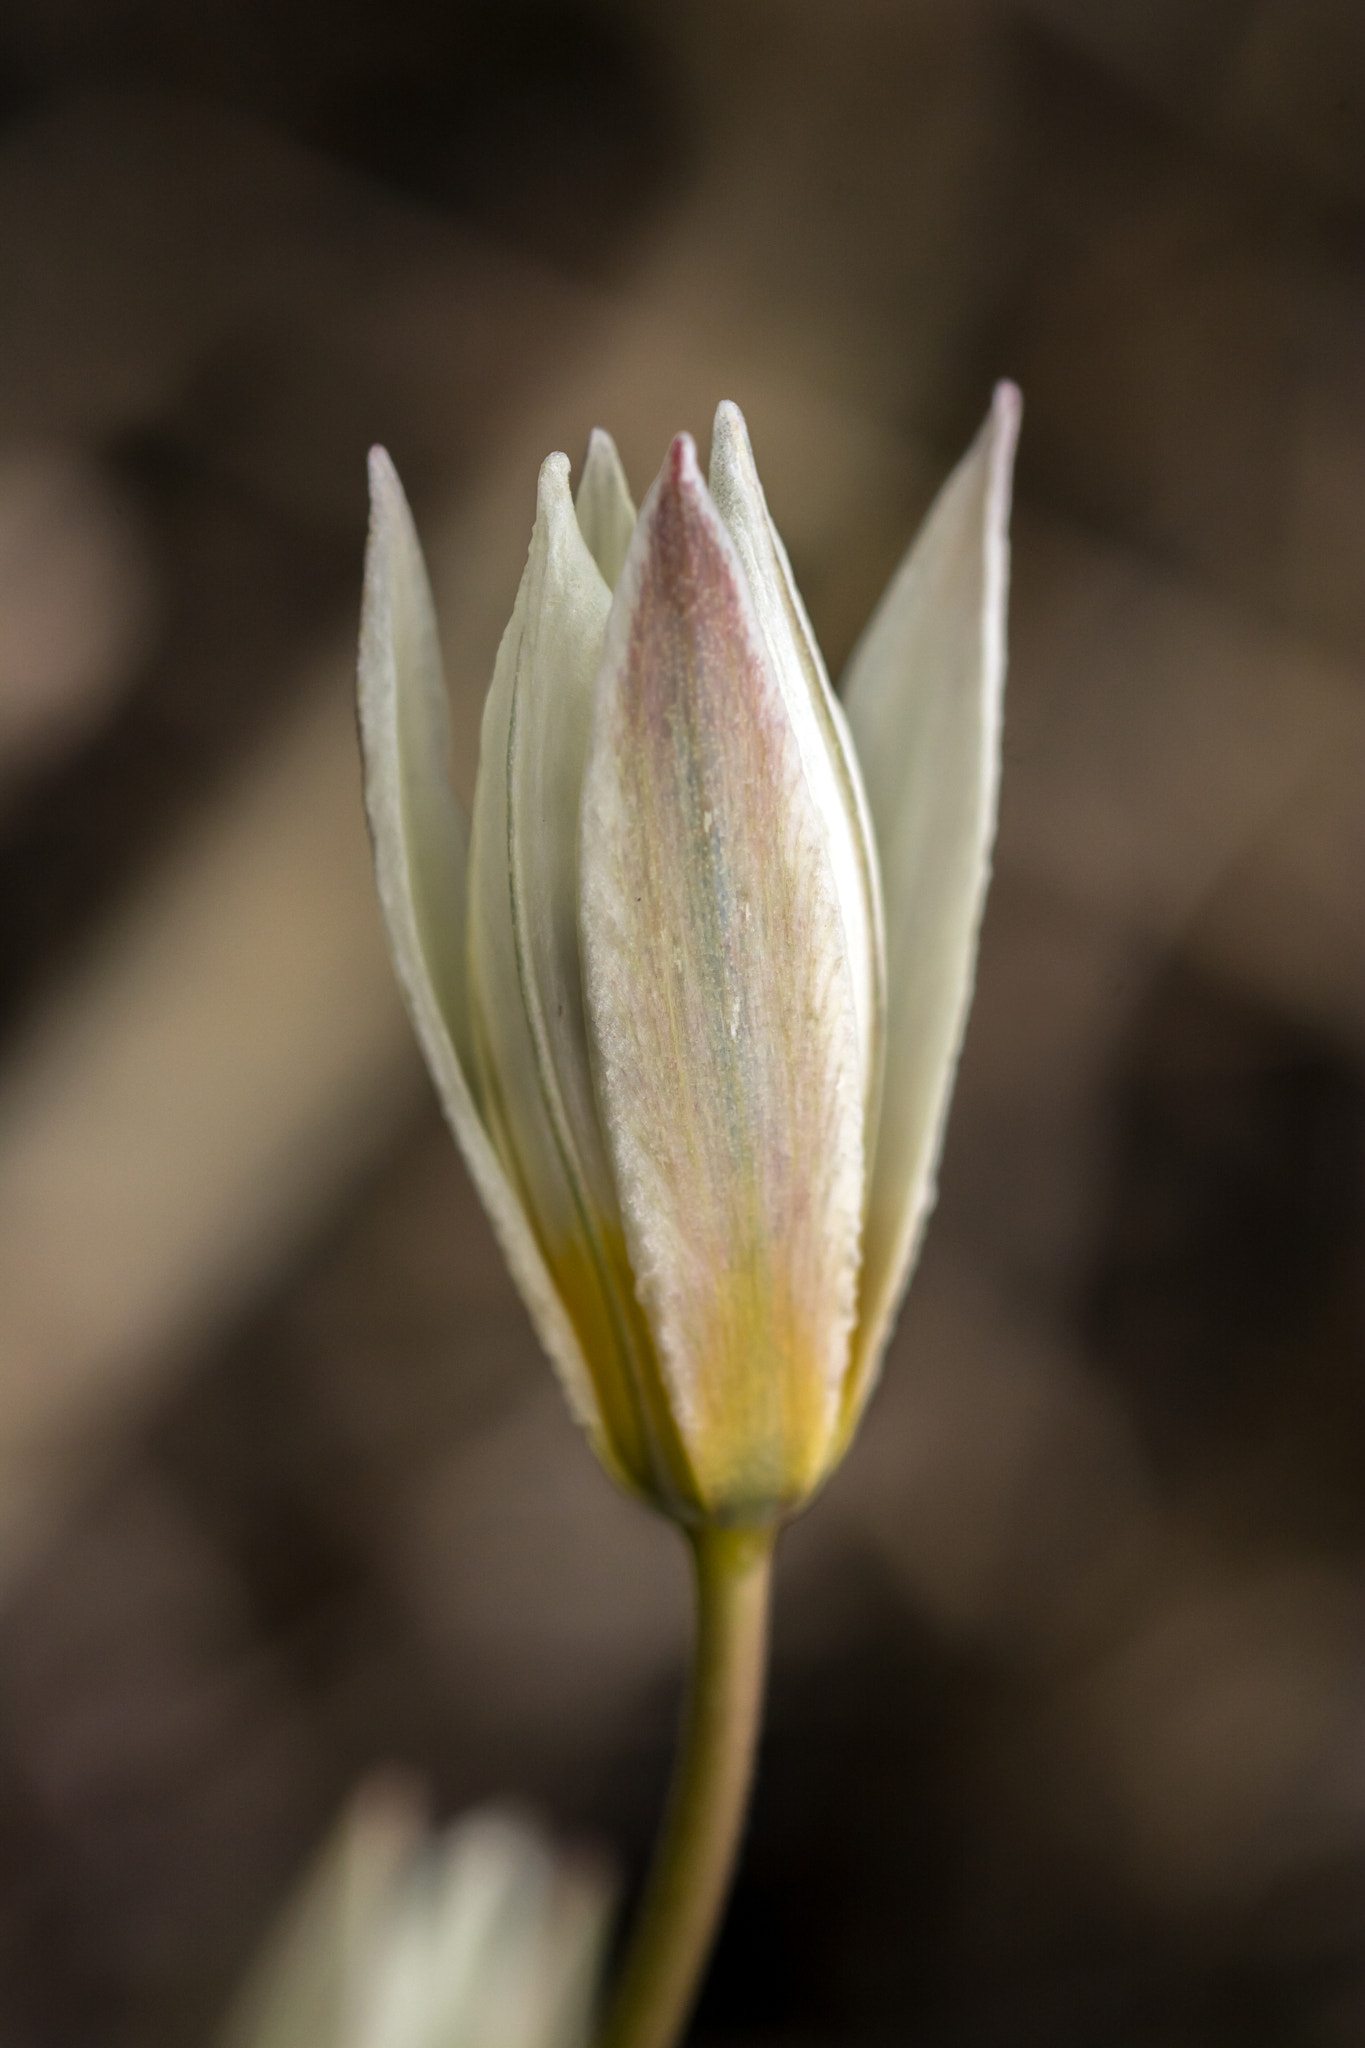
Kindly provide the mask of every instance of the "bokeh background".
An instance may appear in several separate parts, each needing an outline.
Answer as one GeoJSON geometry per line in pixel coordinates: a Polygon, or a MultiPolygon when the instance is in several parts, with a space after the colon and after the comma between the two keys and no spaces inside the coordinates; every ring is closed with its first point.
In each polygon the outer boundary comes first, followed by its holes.
{"type": "Polygon", "coordinates": [[[1365,2032],[1365,1270],[1365,817],[1365,15],[1355,0],[583,0],[197,0],[6,0],[0,16],[0,2040],[160,2048],[205,2041],[277,1904],[357,1779],[383,1761],[424,1775],[438,1816],[510,1792],[637,1874],[663,1789],[687,1618],[679,1547],[605,1483],[565,1415],[432,1102],[392,990],[368,879],[349,697],[370,442],[390,446],[418,508],[439,589],[466,786],[483,686],[524,558],[539,457],[609,425],[642,492],[672,432],[736,398],[834,669],[1001,374],[1024,386],[1003,821],[976,1002],[928,1249],[859,1446],[781,1557],[771,1718],[743,1876],[695,2029],[697,2042],[1007,2048],[1339,2048],[1365,2032]]]}

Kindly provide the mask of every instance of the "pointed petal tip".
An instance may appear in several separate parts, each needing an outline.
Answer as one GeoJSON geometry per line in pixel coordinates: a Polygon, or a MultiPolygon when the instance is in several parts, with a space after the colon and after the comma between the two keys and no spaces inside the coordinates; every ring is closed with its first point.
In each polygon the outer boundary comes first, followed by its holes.
{"type": "Polygon", "coordinates": [[[560,451],[553,451],[544,458],[539,472],[537,494],[538,508],[542,506],[552,497],[562,497],[571,499],[570,486],[570,463],[567,454],[560,451]]]}
{"type": "Polygon", "coordinates": [[[747,425],[741,409],[735,401],[724,399],[717,406],[713,426],[713,439],[725,434],[747,438],[747,425]]]}
{"type": "Polygon", "coordinates": [[[378,507],[405,498],[396,467],[386,448],[381,444],[375,444],[369,451],[367,459],[367,477],[372,506],[378,507]]]}
{"type": "Polygon", "coordinates": [[[997,517],[1002,524],[1007,520],[1014,461],[1022,415],[1022,395],[1017,385],[1005,378],[996,384],[993,394],[991,408],[980,438],[990,444],[991,496],[997,517]]]}
{"type": "Polygon", "coordinates": [[[608,588],[613,590],[619,579],[636,521],[636,509],[614,439],[604,429],[592,428],[575,498],[579,530],[608,588]]]}
{"type": "Polygon", "coordinates": [[[711,449],[711,478],[714,486],[717,477],[727,470],[747,472],[757,487],[757,476],[751,441],[742,411],[734,401],[723,400],[717,408],[713,423],[711,449]]]}
{"type": "Polygon", "coordinates": [[[702,479],[698,463],[695,442],[688,432],[679,432],[671,443],[664,467],[664,476],[677,490],[702,487],[702,479]]]}
{"type": "Polygon", "coordinates": [[[1018,385],[1009,379],[1002,379],[995,385],[992,401],[992,418],[997,429],[1006,429],[1017,434],[1022,411],[1022,394],[1018,385]]]}
{"type": "MultiPolygon", "coordinates": [[[[562,536],[571,528],[575,536],[579,532],[571,485],[571,471],[569,459],[565,453],[557,451],[548,455],[542,463],[537,484],[535,531],[562,536]]],[[[535,542],[533,537],[532,548],[534,553],[535,542]]]]}

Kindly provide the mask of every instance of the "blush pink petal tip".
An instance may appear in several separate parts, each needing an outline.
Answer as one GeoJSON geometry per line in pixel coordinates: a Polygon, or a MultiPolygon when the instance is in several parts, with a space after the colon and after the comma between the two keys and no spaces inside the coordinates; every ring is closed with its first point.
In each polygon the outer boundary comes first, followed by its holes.
{"type": "Polygon", "coordinates": [[[695,443],[692,436],[685,431],[677,434],[670,446],[663,473],[676,489],[705,488],[698,463],[695,443]]]}

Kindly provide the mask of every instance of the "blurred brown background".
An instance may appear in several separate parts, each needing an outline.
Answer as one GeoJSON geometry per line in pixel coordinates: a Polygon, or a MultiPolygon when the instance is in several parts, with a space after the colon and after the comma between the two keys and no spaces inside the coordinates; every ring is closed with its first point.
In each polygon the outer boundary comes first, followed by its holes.
{"type": "Polygon", "coordinates": [[[172,2047],[206,2039],[244,1957],[348,1788],[375,1761],[416,1766],[441,1813],[511,1791],[638,1866],[663,1786],[686,1617],[678,1547],[603,1481],[567,1419],[435,1111],[392,992],[368,880],[348,698],[370,442],[388,443],[416,501],[438,579],[463,758],[525,551],[539,457],[610,425],[642,492],[672,432],[736,397],[834,668],[1002,373],[1025,388],[1004,809],[978,992],[929,1246],[862,1441],[781,1559],[772,1717],[744,1874],[695,2032],[698,2041],[1013,2048],[1339,2047],[1365,2032],[1365,1669],[1362,1660],[1365,586],[1365,14],[1354,0],[755,0],[677,6],[405,0],[8,0],[0,16],[0,2041],[172,2047]]]}

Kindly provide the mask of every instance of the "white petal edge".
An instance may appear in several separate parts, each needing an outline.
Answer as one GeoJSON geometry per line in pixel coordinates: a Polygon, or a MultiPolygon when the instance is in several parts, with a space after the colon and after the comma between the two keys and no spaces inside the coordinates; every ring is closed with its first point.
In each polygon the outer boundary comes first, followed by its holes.
{"type": "Polygon", "coordinates": [[[543,1345],[557,1370],[573,1413],[597,1443],[603,1439],[602,1421],[586,1362],[521,1205],[482,1122],[470,1086],[470,1036],[466,977],[467,829],[448,781],[449,716],[431,592],[416,530],[398,476],[385,450],[376,448],[370,456],[371,515],[359,652],[359,714],[366,803],[380,902],[397,978],[442,1106],[543,1345]]]}
{"type": "Polygon", "coordinates": [[[846,1418],[850,1429],[870,1389],[909,1278],[936,1191],[937,1164],[973,987],[978,935],[989,876],[998,798],[1009,562],[1008,524],[1013,457],[1022,405],[1016,387],[1002,382],[976,442],[946,482],[853,653],[846,676],[844,705],[861,766],[879,852],[887,939],[887,1049],[878,1141],[867,1224],[859,1321],[846,1418]]]}
{"type": "Polygon", "coordinates": [[[863,1063],[869,1171],[881,1076],[885,972],[878,865],[870,816],[853,745],[795,581],[786,550],[768,509],[741,409],[728,399],[715,412],[708,487],[744,566],[756,615],[792,721],[809,785],[822,820],[837,893],[854,990],[863,1063]]]}
{"type": "Polygon", "coordinates": [[[609,590],[615,590],[636,522],[636,510],[613,437],[598,427],[592,430],[575,503],[578,524],[583,538],[609,590]]]}

